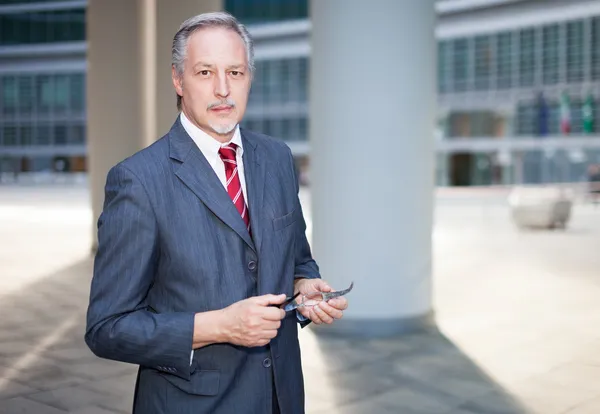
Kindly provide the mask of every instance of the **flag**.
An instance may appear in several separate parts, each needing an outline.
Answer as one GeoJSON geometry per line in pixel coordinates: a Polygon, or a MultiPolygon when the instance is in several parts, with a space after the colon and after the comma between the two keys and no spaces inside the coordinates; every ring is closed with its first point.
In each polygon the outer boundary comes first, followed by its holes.
{"type": "Polygon", "coordinates": [[[549,130],[548,129],[549,111],[548,104],[543,95],[544,94],[540,92],[538,95],[537,104],[537,122],[538,126],[537,131],[539,136],[543,136],[548,135],[549,130]]]}
{"type": "Polygon", "coordinates": [[[594,100],[592,95],[588,94],[584,103],[582,110],[583,132],[586,134],[590,134],[594,132],[594,100]]]}
{"type": "Polygon", "coordinates": [[[564,135],[568,135],[571,130],[571,118],[569,96],[564,91],[561,96],[560,105],[560,127],[561,131],[564,135]]]}

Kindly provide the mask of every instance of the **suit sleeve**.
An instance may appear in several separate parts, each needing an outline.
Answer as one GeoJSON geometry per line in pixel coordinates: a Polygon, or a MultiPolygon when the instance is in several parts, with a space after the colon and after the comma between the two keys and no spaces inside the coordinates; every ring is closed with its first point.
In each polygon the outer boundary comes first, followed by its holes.
{"type": "Polygon", "coordinates": [[[294,164],[293,157],[290,150],[289,155],[292,170],[293,170],[295,185],[295,189],[297,196],[297,207],[299,210],[299,219],[297,220],[296,231],[295,273],[295,278],[320,278],[319,268],[312,256],[311,250],[306,235],[306,224],[302,210],[301,204],[299,198],[299,181],[294,164]]]}
{"type": "MultiPolygon", "coordinates": [[[[290,150],[289,154],[290,164],[293,171],[295,185],[295,189],[297,196],[297,207],[300,211],[299,218],[297,222],[296,237],[295,268],[294,274],[296,279],[301,278],[321,278],[319,268],[312,256],[311,250],[306,235],[306,224],[302,210],[301,204],[299,198],[299,181],[294,162],[293,157],[290,150]]],[[[311,320],[306,318],[297,312],[296,313],[299,325],[303,328],[310,324],[311,320]]]]}
{"type": "Polygon", "coordinates": [[[121,164],[111,169],[107,178],[103,211],[98,221],[98,250],[96,255],[87,316],[86,342],[90,349],[99,357],[151,367],[189,380],[190,374],[189,358],[192,348],[194,321],[194,313],[156,313],[147,308],[145,300],[152,285],[158,257],[158,229],[155,216],[146,190],[134,174],[121,164]]]}

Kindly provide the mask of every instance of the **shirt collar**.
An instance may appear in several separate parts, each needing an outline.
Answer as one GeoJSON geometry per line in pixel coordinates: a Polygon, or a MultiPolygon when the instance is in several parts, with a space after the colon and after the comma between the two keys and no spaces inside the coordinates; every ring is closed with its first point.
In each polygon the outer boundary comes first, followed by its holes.
{"type": "Polygon", "coordinates": [[[188,134],[196,144],[203,154],[208,158],[216,157],[220,148],[234,142],[237,146],[237,152],[239,156],[243,156],[243,148],[239,125],[235,127],[234,135],[230,141],[225,143],[221,143],[193,124],[186,116],[182,111],[180,117],[182,125],[188,134]]]}

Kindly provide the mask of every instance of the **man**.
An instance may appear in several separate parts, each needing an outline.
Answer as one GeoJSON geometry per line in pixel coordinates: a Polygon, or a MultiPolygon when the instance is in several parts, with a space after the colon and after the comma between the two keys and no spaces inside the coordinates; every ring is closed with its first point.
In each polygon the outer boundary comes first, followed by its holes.
{"type": "Polygon", "coordinates": [[[104,208],[98,222],[98,247],[88,309],[86,343],[97,356],[139,365],[133,412],[144,414],[167,413],[284,413],[304,413],[304,396],[297,323],[333,323],[348,306],[343,297],[287,313],[279,307],[289,295],[332,290],[321,278],[305,236],[305,223],[298,197],[298,184],[291,153],[285,144],[264,135],[242,130],[238,126],[244,114],[253,72],[253,45],[246,29],[227,13],[209,13],[186,20],[174,37],[172,53],[172,77],[181,113],[169,133],[150,146],[113,167],[107,177],[104,208]]]}

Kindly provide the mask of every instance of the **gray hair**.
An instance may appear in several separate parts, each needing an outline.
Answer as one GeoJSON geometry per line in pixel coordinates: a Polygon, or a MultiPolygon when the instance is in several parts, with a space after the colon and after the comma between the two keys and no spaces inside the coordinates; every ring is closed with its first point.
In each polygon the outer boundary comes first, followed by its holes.
{"type": "MultiPolygon", "coordinates": [[[[244,25],[240,24],[236,18],[230,14],[225,12],[213,12],[198,15],[190,18],[183,22],[174,37],[172,47],[172,64],[175,69],[176,74],[181,77],[184,71],[184,64],[187,53],[187,43],[192,34],[203,28],[214,27],[219,27],[228,29],[233,31],[241,37],[246,49],[248,65],[248,71],[252,74],[254,70],[254,48],[252,39],[248,31],[244,25]]],[[[181,111],[181,96],[177,95],[177,108],[181,111]]]]}

